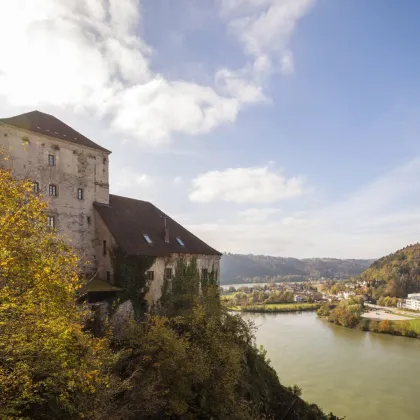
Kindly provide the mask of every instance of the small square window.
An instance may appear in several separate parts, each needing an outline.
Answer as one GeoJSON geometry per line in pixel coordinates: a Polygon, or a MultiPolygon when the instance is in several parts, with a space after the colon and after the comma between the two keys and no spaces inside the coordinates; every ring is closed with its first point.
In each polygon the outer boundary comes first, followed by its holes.
{"type": "Polygon", "coordinates": [[[143,236],[146,241],[148,244],[152,244],[153,243],[151,239],[148,234],[143,233],[143,236]]]}
{"type": "Polygon", "coordinates": [[[170,268],[165,268],[165,278],[170,280],[171,278],[172,280],[172,268],[168,267],[170,268]]]}
{"type": "Polygon", "coordinates": [[[37,182],[33,182],[33,193],[35,193],[35,194],[39,192],[39,183],[37,182]]]}
{"type": "Polygon", "coordinates": [[[147,280],[152,281],[154,280],[154,271],[147,271],[146,276],[147,276],[147,280]]]}
{"type": "Polygon", "coordinates": [[[87,216],[87,222],[89,226],[91,223],[91,217],[89,216],[87,216]]]}
{"type": "Polygon", "coordinates": [[[57,186],[53,184],[50,184],[49,187],[49,196],[57,196],[57,186]]]}
{"type": "Polygon", "coordinates": [[[77,196],[78,200],[83,200],[83,190],[82,188],[78,188],[77,192],[77,196]]]}
{"type": "Polygon", "coordinates": [[[55,166],[55,156],[50,154],[48,156],[48,165],[51,166],[55,166]]]}
{"type": "Polygon", "coordinates": [[[201,278],[204,280],[208,280],[208,269],[204,268],[201,271],[201,278]]]}
{"type": "Polygon", "coordinates": [[[180,237],[177,237],[176,239],[178,243],[182,246],[185,246],[183,241],[182,241],[180,237]]]}
{"type": "Polygon", "coordinates": [[[103,254],[104,256],[107,255],[107,244],[106,240],[103,240],[103,254]]]}
{"type": "Polygon", "coordinates": [[[53,216],[49,216],[47,217],[48,225],[51,228],[55,228],[55,217],[53,216]]]}

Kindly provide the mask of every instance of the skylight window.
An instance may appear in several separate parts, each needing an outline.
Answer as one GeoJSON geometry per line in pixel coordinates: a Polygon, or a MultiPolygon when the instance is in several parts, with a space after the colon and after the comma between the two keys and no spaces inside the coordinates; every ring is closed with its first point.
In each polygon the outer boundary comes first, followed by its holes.
{"type": "Polygon", "coordinates": [[[176,239],[178,243],[182,246],[185,246],[184,243],[180,237],[177,237],[176,239]]]}
{"type": "Polygon", "coordinates": [[[153,243],[151,239],[148,234],[143,233],[143,236],[146,241],[148,244],[152,244],[153,243]]]}

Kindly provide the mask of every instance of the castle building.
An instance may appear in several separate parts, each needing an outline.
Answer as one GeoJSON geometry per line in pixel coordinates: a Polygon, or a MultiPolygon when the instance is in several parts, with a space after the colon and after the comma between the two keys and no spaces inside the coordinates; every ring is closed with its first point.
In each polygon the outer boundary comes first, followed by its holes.
{"type": "Polygon", "coordinates": [[[34,111],[13,117],[0,119],[0,148],[8,155],[8,159],[0,161],[1,166],[12,171],[15,178],[32,180],[34,192],[41,194],[48,203],[47,223],[71,244],[80,255],[86,270],[92,273],[105,284],[113,285],[113,267],[111,263],[110,250],[117,246],[129,256],[141,255],[154,257],[155,261],[146,274],[151,283],[147,298],[150,303],[159,299],[164,279],[171,279],[174,274],[176,260],[181,256],[187,260],[196,257],[201,277],[206,278],[212,270],[218,274],[221,254],[201,240],[149,202],[109,194],[109,157],[111,152],[81,134],[53,116],[38,111],[34,111]]]}

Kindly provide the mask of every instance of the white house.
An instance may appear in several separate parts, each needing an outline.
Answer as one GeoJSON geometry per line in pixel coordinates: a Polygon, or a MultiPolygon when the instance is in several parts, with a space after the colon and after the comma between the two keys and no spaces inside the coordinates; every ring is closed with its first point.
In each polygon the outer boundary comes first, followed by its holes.
{"type": "Polygon", "coordinates": [[[420,311],[420,293],[414,293],[412,294],[408,294],[407,299],[404,301],[398,303],[398,307],[403,308],[420,311]]]}

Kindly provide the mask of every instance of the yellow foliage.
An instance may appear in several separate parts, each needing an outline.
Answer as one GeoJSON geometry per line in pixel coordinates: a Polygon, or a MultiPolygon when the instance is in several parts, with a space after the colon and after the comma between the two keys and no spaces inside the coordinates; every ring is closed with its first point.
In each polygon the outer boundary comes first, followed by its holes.
{"type": "Polygon", "coordinates": [[[102,374],[101,360],[109,360],[108,342],[94,338],[84,332],[83,326],[87,313],[75,304],[75,292],[80,286],[77,255],[47,226],[46,214],[47,205],[38,197],[32,193],[32,182],[14,180],[9,171],[0,170],[0,418],[32,418],[31,409],[44,410],[52,401],[56,408],[65,407],[71,418],[89,417],[93,406],[87,401],[97,389],[106,386],[106,375],[102,374]]]}

